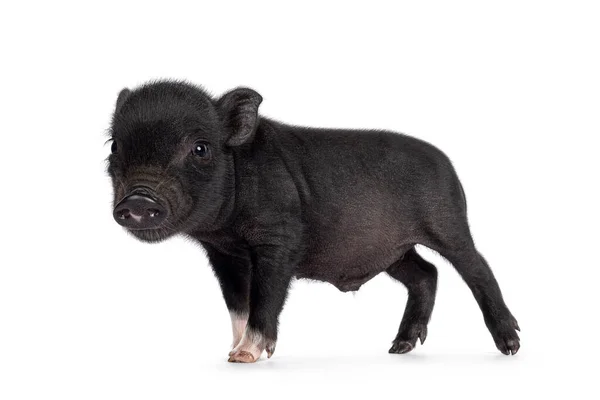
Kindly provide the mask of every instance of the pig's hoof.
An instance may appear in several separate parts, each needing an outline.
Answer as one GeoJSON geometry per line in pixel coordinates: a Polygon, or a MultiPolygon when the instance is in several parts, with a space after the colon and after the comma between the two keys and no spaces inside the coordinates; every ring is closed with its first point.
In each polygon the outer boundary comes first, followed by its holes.
{"type": "Polygon", "coordinates": [[[515,355],[520,348],[520,340],[515,330],[503,332],[499,333],[497,331],[494,335],[494,340],[497,347],[499,351],[506,355],[515,355]]]}
{"type": "Polygon", "coordinates": [[[509,321],[501,321],[497,323],[490,329],[496,345],[499,351],[506,355],[515,355],[520,348],[520,339],[516,331],[520,330],[517,321],[512,316],[509,321]]]}
{"type": "Polygon", "coordinates": [[[406,341],[394,341],[392,346],[389,350],[389,353],[394,354],[402,354],[410,352],[414,347],[412,344],[406,341]]]}
{"type": "Polygon", "coordinates": [[[389,351],[389,353],[398,354],[403,354],[407,353],[411,351],[416,347],[417,339],[423,344],[427,336],[427,328],[426,324],[416,323],[401,331],[393,342],[392,346],[389,351]]]}
{"type": "Polygon", "coordinates": [[[256,361],[255,357],[249,352],[245,351],[236,351],[230,353],[230,358],[229,356],[228,362],[239,363],[252,363],[256,361]]]}
{"type": "Polygon", "coordinates": [[[269,358],[271,358],[275,350],[275,342],[271,342],[266,346],[266,351],[268,359],[269,358]]]}
{"type": "Polygon", "coordinates": [[[520,341],[518,337],[514,331],[514,335],[510,334],[503,335],[500,337],[494,339],[497,347],[499,351],[506,355],[515,355],[520,348],[520,341]]]}
{"type": "Polygon", "coordinates": [[[519,340],[506,340],[503,347],[501,348],[506,349],[506,352],[501,349],[502,353],[506,355],[515,355],[518,351],[520,347],[520,343],[519,340]]]}

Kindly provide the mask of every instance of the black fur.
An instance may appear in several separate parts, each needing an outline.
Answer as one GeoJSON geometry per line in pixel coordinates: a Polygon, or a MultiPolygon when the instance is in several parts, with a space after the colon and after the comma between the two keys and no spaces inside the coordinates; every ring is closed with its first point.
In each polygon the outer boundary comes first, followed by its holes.
{"type": "Polygon", "coordinates": [[[468,226],[464,192],[449,159],[434,146],[406,135],[384,131],[332,130],[291,126],[258,116],[261,95],[250,89],[236,89],[215,100],[199,88],[185,83],[162,81],[148,84],[132,91],[125,89],[119,97],[111,128],[116,150],[109,158],[108,171],[113,180],[115,205],[135,187],[144,186],[168,211],[167,220],[156,228],[129,231],[139,239],[156,242],[181,233],[198,240],[205,248],[230,310],[249,314],[249,327],[260,332],[274,345],[277,338],[277,325],[292,276],[329,282],[343,291],[354,291],[383,270],[408,287],[409,297],[404,316],[390,352],[404,353],[415,347],[417,339],[424,341],[435,298],[437,275],[435,267],[421,258],[414,249],[418,243],[438,252],[452,263],[474,294],[498,349],[505,354],[514,354],[519,350],[518,326],[504,302],[498,285],[485,260],[476,250],[468,226]],[[209,159],[197,157],[192,150],[198,141],[209,144],[209,159]]]}

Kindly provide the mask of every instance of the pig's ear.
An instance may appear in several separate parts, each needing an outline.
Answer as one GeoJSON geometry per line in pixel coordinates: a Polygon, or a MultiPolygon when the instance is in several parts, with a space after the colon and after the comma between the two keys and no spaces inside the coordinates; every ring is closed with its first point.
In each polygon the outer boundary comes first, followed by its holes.
{"type": "Polygon", "coordinates": [[[115,113],[118,113],[123,105],[129,97],[131,93],[131,91],[127,88],[123,88],[125,89],[122,89],[118,96],[117,103],[116,101],[115,113]]]}
{"type": "Polygon", "coordinates": [[[229,146],[237,146],[251,142],[259,122],[258,107],[262,101],[262,97],[258,93],[251,89],[245,88],[239,88],[231,91],[222,96],[218,101],[217,105],[223,117],[225,124],[232,132],[226,143],[229,146]]]}

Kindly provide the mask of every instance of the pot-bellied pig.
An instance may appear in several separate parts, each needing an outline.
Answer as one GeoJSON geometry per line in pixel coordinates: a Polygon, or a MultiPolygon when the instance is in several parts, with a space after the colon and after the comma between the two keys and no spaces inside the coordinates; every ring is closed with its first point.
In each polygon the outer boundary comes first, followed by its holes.
{"type": "Polygon", "coordinates": [[[418,254],[414,247],[421,244],[439,253],[455,267],[473,293],[497,347],[503,354],[515,354],[520,347],[517,322],[507,307],[491,269],[475,247],[468,227],[465,194],[449,158],[435,147],[423,141],[398,133],[376,130],[318,129],[288,125],[258,115],[262,97],[252,89],[237,88],[215,99],[200,88],[183,82],[159,81],[143,85],[135,90],[123,89],[119,95],[110,130],[112,145],[107,167],[114,189],[114,219],[141,241],[157,242],[181,233],[198,241],[205,249],[231,315],[234,339],[229,362],[255,362],[265,350],[270,358],[277,342],[278,319],[293,277],[329,282],[342,291],[355,291],[382,271],[404,284],[408,290],[407,305],[390,353],[406,353],[425,340],[436,293],[437,269],[418,254]]]}

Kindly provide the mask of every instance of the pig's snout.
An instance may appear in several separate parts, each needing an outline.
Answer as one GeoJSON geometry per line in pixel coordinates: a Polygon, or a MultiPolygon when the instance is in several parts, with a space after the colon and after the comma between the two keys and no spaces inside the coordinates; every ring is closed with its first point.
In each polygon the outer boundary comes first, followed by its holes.
{"type": "Polygon", "coordinates": [[[113,215],[116,222],[125,227],[131,229],[146,229],[157,228],[167,218],[167,209],[160,204],[144,191],[139,190],[133,192],[121,200],[114,208],[113,215]]]}

